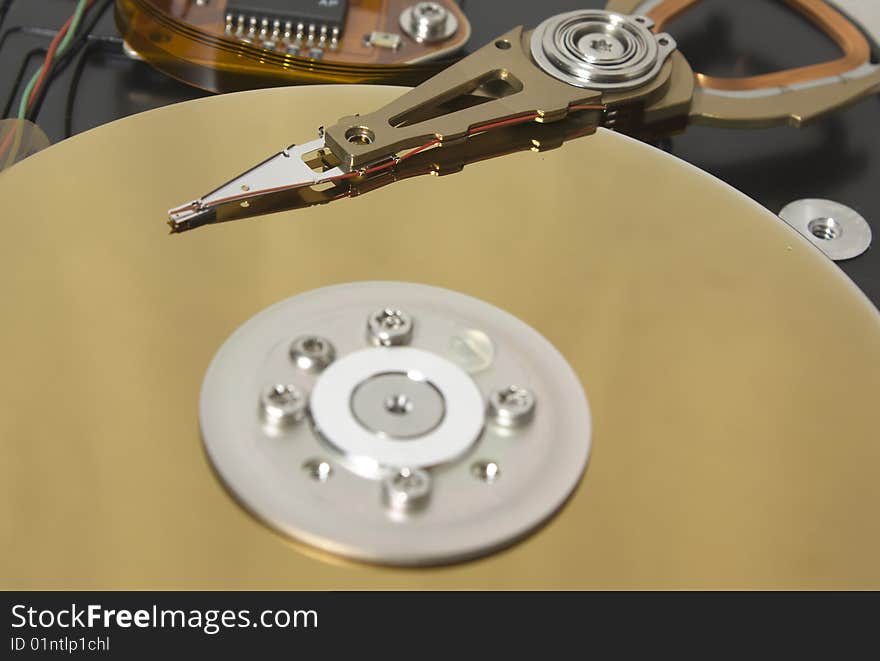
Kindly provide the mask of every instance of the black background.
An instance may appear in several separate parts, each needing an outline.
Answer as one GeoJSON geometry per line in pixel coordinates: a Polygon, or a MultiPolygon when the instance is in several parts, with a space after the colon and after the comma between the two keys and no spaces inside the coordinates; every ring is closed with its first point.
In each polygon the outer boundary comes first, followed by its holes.
{"type": "MultiPolygon", "coordinates": [[[[875,97],[802,129],[783,128],[741,131],[694,126],[664,146],[678,156],[723,179],[776,213],[788,202],[805,197],[825,197],[853,207],[867,219],[876,234],[880,229],[880,131],[880,108],[875,97]]],[[[668,28],[696,70],[723,76],[753,75],[833,59],[839,54],[831,41],[778,0],[707,0],[672,23],[668,28]]],[[[49,89],[38,120],[52,141],[134,113],[206,95],[123,56],[111,11],[107,12],[94,32],[80,66],[74,61],[49,89]],[[78,84],[70,85],[79,68],[78,84]]],[[[15,80],[24,62],[28,72],[35,70],[42,58],[34,49],[45,49],[54,31],[71,14],[75,0],[0,0],[0,11],[6,9],[0,32],[0,104],[16,98],[15,80]]],[[[462,3],[474,26],[469,48],[474,49],[516,25],[534,26],[549,15],[577,8],[604,6],[604,0],[466,0],[462,3]]],[[[855,259],[839,263],[876,305],[880,303],[880,258],[875,248],[855,259]]]]}
{"type": "Polygon", "coordinates": [[[859,658],[876,650],[877,593],[551,593],[295,593],[277,592],[109,593],[46,592],[21,594],[7,593],[0,600],[7,639],[0,641],[0,656],[11,659],[66,658],[68,654],[9,653],[9,637],[111,636],[110,653],[75,654],[92,658],[154,659],[158,658],[339,659],[348,651],[368,659],[500,659],[559,659],[680,658],[684,654],[710,659],[736,652],[736,658],[792,658],[795,651],[805,650],[821,658],[859,658]],[[318,613],[318,629],[229,629],[212,636],[192,629],[61,629],[45,630],[13,629],[12,605],[25,604],[38,609],[67,609],[72,605],[100,604],[106,609],[150,609],[153,604],[165,609],[249,609],[254,613],[267,609],[315,609],[318,613]]]}

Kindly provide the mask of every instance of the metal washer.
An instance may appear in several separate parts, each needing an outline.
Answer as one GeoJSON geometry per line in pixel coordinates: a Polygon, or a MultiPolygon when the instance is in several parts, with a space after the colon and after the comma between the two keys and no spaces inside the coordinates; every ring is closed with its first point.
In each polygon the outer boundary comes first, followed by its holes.
{"type": "Polygon", "coordinates": [[[366,379],[351,392],[349,411],[361,425],[374,434],[395,439],[418,439],[439,426],[446,414],[446,401],[440,390],[420,374],[398,372],[377,374],[366,379]]]}
{"type": "Polygon", "coordinates": [[[780,217],[832,260],[841,261],[856,257],[868,250],[872,241],[871,227],[863,217],[854,210],[842,204],[826,199],[801,199],[788,204],[779,213],[780,217]]]}
{"type": "Polygon", "coordinates": [[[524,537],[556,513],[581,480],[589,456],[591,428],[590,409],[576,373],[549,342],[522,321],[483,301],[453,291],[408,283],[368,282],[327,287],[291,298],[261,312],[238,328],[218,351],[207,371],[200,396],[200,426],[207,455],[230,493],[252,514],[281,533],[326,551],[359,560],[402,566],[446,564],[488,554],[524,537]],[[390,508],[385,481],[365,477],[347,467],[343,456],[304,420],[276,434],[267,434],[256,404],[260,393],[270,383],[285,383],[313,393],[320,375],[299,369],[289,355],[290,342],[298,336],[318,334],[335,345],[339,362],[366,347],[362,321],[371,311],[390,305],[408,312],[418,321],[411,347],[455,362],[466,372],[458,345],[476,332],[490,338],[495,348],[493,362],[470,376],[484,401],[493,390],[515,384],[529,389],[539,401],[533,421],[513,430],[487,421],[479,438],[459,457],[428,469],[431,493],[411,509],[390,508]],[[492,466],[491,475],[480,467],[492,466]]]}
{"type": "Polygon", "coordinates": [[[381,468],[421,468],[445,463],[462,455],[475,441],[483,428],[485,404],[480,391],[463,369],[437,354],[410,347],[366,349],[349,354],[332,365],[318,380],[312,392],[310,406],[315,425],[327,440],[343,452],[351,465],[377,477],[381,468]],[[417,438],[406,441],[381,436],[368,430],[353,414],[350,401],[358,386],[373,376],[390,373],[413,373],[439,390],[444,399],[447,411],[439,425],[417,438]]]}

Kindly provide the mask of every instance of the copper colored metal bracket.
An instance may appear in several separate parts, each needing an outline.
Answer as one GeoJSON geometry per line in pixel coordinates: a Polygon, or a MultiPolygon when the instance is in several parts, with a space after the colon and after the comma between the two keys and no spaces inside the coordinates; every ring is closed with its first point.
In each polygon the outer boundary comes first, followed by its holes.
{"type": "MultiPolygon", "coordinates": [[[[796,126],[843,107],[880,90],[880,68],[871,64],[871,47],[864,33],[845,16],[824,0],[781,0],[827,34],[841,48],[842,56],[832,61],[766,74],[741,78],[723,78],[695,73],[696,87],[691,113],[692,121],[728,126],[757,127],[788,123],[796,126]]],[[[697,4],[701,0],[663,0],[654,3],[641,0],[610,0],[608,9],[625,12],[643,11],[655,21],[655,29],[661,29],[677,16],[697,4]]]]}
{"type": "MultiPolygon", "coordinates": [[[[842,75],[870,61],[870,45],[859,29],[829,5],[820,0],[782,0],[789,6],[813,23],[833,40],[843,52],[843,56],[832,61],[765,74],[740,78],[722,78],[699,73],[695,74],[699,85],[705,89],[730,90],[754,90],[790,86],[842,75]]],[[[697,4],[702,0],[669,0],[658,5],[648,13],[655,22],[655,29],[660,30],[680,13],[697,4]]]]}

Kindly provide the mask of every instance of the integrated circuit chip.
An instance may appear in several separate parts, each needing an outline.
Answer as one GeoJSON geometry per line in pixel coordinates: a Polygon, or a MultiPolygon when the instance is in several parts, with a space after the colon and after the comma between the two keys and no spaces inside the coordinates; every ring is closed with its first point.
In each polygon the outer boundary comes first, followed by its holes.
{"type": "Polygon", "coordinates": [[[335,27],[340,35],[343,31],[348,9],[348,0],[238,0],[227,11],[234,15],[244,15],[250,18],[255,18],[259,21],[266,20],[273,21],[290,22],[295,25],[301,24],[307,29],[313,25],[318,31],[324,26],[330,33],[335,27]]]}

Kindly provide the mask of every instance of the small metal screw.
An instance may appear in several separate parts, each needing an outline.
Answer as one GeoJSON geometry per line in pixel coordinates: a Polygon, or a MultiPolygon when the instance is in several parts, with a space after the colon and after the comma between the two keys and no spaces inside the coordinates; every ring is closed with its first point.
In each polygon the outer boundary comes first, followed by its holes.
{"type": "Polygon", "coordinates": [[[407,344],[411,341],[414,323],[412,317],[404,311],[391,308],[386,308],[369,315],[367,324],[369,341],[378,346],[395,346],[407,344]]]}
{"type": "Polygon", "coordinates": [[[426,16],[430,17],[439,16],[445,16],[447,12],[445,8],[435,2],[420,2],[415,7],[415,13],[420,16],[426,16]]]}
{"type": "Polygon", "coordinates": [[[536,402],[535,398],[531,390],[514,385],[492,392],[489,397],[489,414],[497,424],[506,427],[515,427],[525,425],[533,419],[536,402]]]}
{"type": "Polygon", "coordinates": [[[445,6],[437,2],[427,1],[406,7],[400,15],[400,25],[404,32],[418,43],[432,43],[448,39],[456,32],[458,25],[456,18],[445,6]]]}
{"type": "Polygon", "coordinates": [[[276,384],[266,388],[261,394],[260,403],[263,416],[266,423],[271,426],[276,427],[289,425],[300,421],[305,417],[308,407],[308,401],[305,393],[294,385],[276,384]]]}
{"type": "Polygon", "coordinates": [[[311,459],[303,463],[302,470],[310,477],[314,480],[320,482],[325,482],[333,475],[333,469],[330,463],[316,459],[311,459]]]}
{"type": "Polygon", "coordinates": [[[413,410],[413,403],[407,395],[403,394],[397,394],[389,397],[385,400],[384,404],[385,410],[394,415],[405,415],[413,410]]]}
{"type": "Polygon", "coordinates": [[[471,473],[477,478],[486,483],[494,483],[500,476],[500,468],[496,462],[483,460],[472,464],[471,469],[471,473]]]}
{"type": "Polygon", "coordinates": [[[447,9],[436,2],[419,2],[413,7],[411,17],[412,17],[411,28],[417,35],[417,40],[434,39],[443,32],[448,13],[447,9]]]}
{"type": "Polygon", "coordinates": [[[314,335],[300,336],[292,342],[289,351],[290,357],[300,370],[311,372],[319,372],[332,363],[336,355],[335,349],[332,343],[325,338],[314,335]]]}
{"type": "Polygon", "coordinates": [[[383,493],[386,505],[392,510],[397,512],[414,510],[424,506],[430,494],[431,486],[431,479],[427,470],[402,468],[383,481],[383,493]]]}

